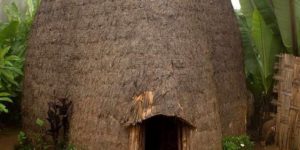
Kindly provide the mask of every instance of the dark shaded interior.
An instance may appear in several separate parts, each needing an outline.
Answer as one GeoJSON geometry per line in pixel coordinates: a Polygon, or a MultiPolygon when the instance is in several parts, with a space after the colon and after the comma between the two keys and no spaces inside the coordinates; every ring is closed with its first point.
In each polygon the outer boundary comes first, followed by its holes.
{"type": "Polygon", "coordinates": [[[178,145],[179,147],[179,136],[178,132],[181,128],[180,127],[180,123],[178,119],[174,117],[160,116],[156,116],[147,120],[144,125],[145,129],[145,150],[179,150],[178,145]]]}

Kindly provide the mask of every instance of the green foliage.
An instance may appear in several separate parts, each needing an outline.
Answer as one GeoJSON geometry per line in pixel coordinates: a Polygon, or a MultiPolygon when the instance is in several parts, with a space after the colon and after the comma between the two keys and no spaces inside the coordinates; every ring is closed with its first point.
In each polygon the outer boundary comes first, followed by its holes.
{"type": "Polygon", "coordinates": [[[26,139],[27,139],[26,134],[22,131],[20,131],[18,135],[18,140],[20,144],[24,144],[26,139]]]}
{"type": "Polygon", "coordinates": [[[6,22],[0,22],[0,112],[9,112],[5,105],[5,102],[12,102],[11,97],[17,96],[20,92],[21,82],[23,74],[23,68],[24,56],[26,48],[26,44],[27,36],[30,30],[34,16],[38,7],[40,0],[26,0],[27,4],[27,10],[24,16],[20,11],[19,11],[15,3],[11,3],[10,5],[4,6],[3,10],[7,17],[8,21],[6,22]]]}
{"type": "Polygon", "coordinates": [[[50,149],[50,147],[48,143],[46,141],[43,135],[40,134],[34,135],[34,138],[28,138],[26,134],[22,131],[19,132],[18,138],[19,144],[15,146],[15,150],[46,150],[50,149]]]}
{"type": "Polygon", "coordinates": [[[42,133],[42,132],[35,135],[31,138],[27,137],[27,135],[22,131],[21,131],[18,136],[18,140],[19,144],[15,146],[15,150],[49,150],[53,149],[62,150],[77,150],[75,146],[72,144],[64,142],[60,143],[58,147],[56,147],[50,142],[46,140],[46,134],[42,133]]]}
{"type": "Polygon", "coordinates": [[[9,98],[10,94],[9,93],[1,92],[0,91],[0,112],[3,112],[7,113],[8,111],[8,110],[5,105],[4,106],[1,102],[7,102],[12,103],[12,100],[9,98]]]}
{"type": "Polygon", "coordinates": [[[274,71],[273,66],[275,62],[276,55],[279,54],[281,48],[282,48],[280,44],[280,40],[276,38],[273,33],[270,27],[269,29],[268,27],[260,14],[258,10],[254,10],[252,18],[252,35],[253,43],[255,44],[258,63],[258,68],[260,73],[259,75],[261,78],[262,84],[264,88],[264,94],[268,94],[270,87],[271,89],[273,79],[272,78],[274,71]]]}
{"type": "Polygon", "coordinates": [[[44,125],[44,121],[38,118],[36,121],[36,123],[39,127],[43,127],[44,125]]]}
{"type": "MultiPolygon", "coordinates": [[[[276,55],[283,52],[293,53],[292,44],[293,41],[291,24],[293,23],[291,20],[291,11],[288,0],[240,0],[241,6],[241,10],[238,16],[243,42],[243,46],[245,50],[245,70],[250,88],[256,97],[268,96],[272,90],[273,81],[272,77],[274,73],[273,67],[276,59],[276,55]]],[[[298,49],[300,49],[300,0],[295,0],[294,7],[295,7],[296,23],[298,39],[294,40],[299,42],[298,49]]]]}
{"type": "Polygon", "coordinates": [[[273,31],[275,35],[279,35],[279,30],[278,25],[276,19],[276,17],[273,11],[273,9],[268,1],[264,0],[253,0],[254,4],[257,10],[258,10],[267,26],[273,31]]]}
{"type": "MultiPolygon", "coordinates": [[[[288,53],[293,53],[292,44],[292,39],[291,20],[291,10],[289,4],[290,3],[289,0],[273,0],[273,6],[275,14],[277,19],[277,23],[279,27],[282,39],[288,53]]],[[[295,3],[292,5],[294,6],[296,11],[299,11],[300,9],[300,0],[295,0],[295,3]]],[[[296,26],[298,27],[298,32],[299,30],[300,32],[299,16],[300,18],[299,14],[296,14],[298,19],[296,26]]],[[[300,43],[300,38],[298,38],[298,44],[300,43]]],[[[299,31],[298,33],[298,37],[300,36],[299,31]]],[[[299,44],[298,46],[300,46],[299,44]]]]}
{"type": "MultiPolygon", "coordinates": [[[[21,131],[18,136],[18,138],[19,144],[15,146],[15,150],[49,150],[53,149],[60,150],[76,150],[76,148],[73,144],[69,143],[66,135],[65,134],[63,138],[56,137],[54,137],[58,139],[49,140],[49,137],[52,137],[53,139],[53,135],[51,133],[53,129],[54,128],[46,129],[45,126],[45,121],[39,118],[37,118],[35,122],[35,123],[39,130],[37,131],[39,132],[34,133],[29,137],[23,132],[21,131]]],[[[61,126],[61,124],[57,124],[60,126],[61,126]]]]}
{"type": "Polygon", "coordinates": [[[262,114],[270,109],[271,105],[270,103],[273,98],[273,87],[274,83],[273,76],[275,72],[274,65],[276,62],[276,55],[283,53],[287,53],[297,55],[300,53],[296,51],[300,49],[300,0],[294,0],[294,5],[293,3],[294,11],[290,8],[290,4],[289,0],[240,0],[241,10],[237,14],[243,43],[245,63],[245,73],[246,75],[248,88],[252,91],[255,99],[254,103],[255,113],[252,121],[258,123],[256,127],[260,127],[263,119],[262,114]],[[296,25],[296,29],[292,28],[296,25]],[[295,14],[294,18],[292,14],[295,14]]]}
{"type": "Polygon", "coordinates": [[[274,69],[273,67],[276,61],[276,55],[280,54],[281,52],[288,51],[288,48],[283,45],[281,34],[280,35],[281,31],[278,25],[277,20],[278,16],[273,12],[274,8],[268,0],[240,0],[241,4],[241,13],[238,14],[238,18],[241,31],[245,57],[245,71],[247,79],[248,86],[253,93],[256,98],[269,97],[270,93],[271,95],[274,80],[273,79],[274,69]]]}
{"type": "Polygon", "coordinates": [[[69,144],[66,148],[66,150],[77,150],[75,146],[73,144],[69,144]]]}
{"type": "Polygon", "coordinates": [[[18,135],[18,139],[19,145],[15,146],[15,149],[18,150],[33,150],[33,147],[30,141],[27,137],[25,133],[22,131],[20,131],[18,135]]]}
{"type": "Polygon", "coordinates": [[[250,141],[250,138],[248,136],[244,135],[240,136],[237,136],[225,137],[222,142],[223,142],[223,150],[253,150],[254,148],[254,143],[250,141]]]}

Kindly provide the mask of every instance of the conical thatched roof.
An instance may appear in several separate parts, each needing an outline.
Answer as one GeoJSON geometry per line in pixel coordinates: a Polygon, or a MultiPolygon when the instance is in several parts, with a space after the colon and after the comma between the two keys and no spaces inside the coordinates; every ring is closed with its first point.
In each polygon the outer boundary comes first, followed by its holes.
{"type": "Polygon", "coordinates": [[[196,128],[192,131],[190,146],[192,150],[221,149],[221,126],[223,126],[223,133],[236,133],[243,132],[245,125],[244,120],[240,121],[245,115],[244,103],[246,90],[244,84],[240,43],[232,9],[229,1],[217,0],[208,1],[200,0],[189,0],[185,1],[173,0],[140,1],[136,0],[110,1],[92,0],[43,0],[31,35],[27,55],[24,86],[24,99],[22,104],[24,128],[28,130],[34,129],[34,121],[37,117],[46,118],[47,102],[59,97],[66,97],[74,103],[70,132],[70,139],[75,145],[94,150],[128,150],[128,127],[156,115],[175,116],[196,128]]]}

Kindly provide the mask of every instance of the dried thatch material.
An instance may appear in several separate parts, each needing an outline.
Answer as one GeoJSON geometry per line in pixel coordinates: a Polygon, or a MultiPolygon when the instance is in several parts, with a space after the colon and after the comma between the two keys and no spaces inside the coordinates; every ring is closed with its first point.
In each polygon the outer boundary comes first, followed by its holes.
{"type": "Polygon", "coordinates": [[[299,84],[300,76],[300,58],[288,54],[280,55],[280,61],[278,67],[278,74],[274,77],[278,82],[274,90],[274,91],[278,93],[278,100],[273,102],[277,105],[276,126],[276,142],[281,150],[300,149],[300,120],[299,116],[300,110],[300,88],[299,84]]]}
{"type": "Polygon", "coordinates": [[[131,110],[130,114],[132,114],[132,115],[128,117],[132,117],[131,123],[139,123],[146,119],[147,116],[151,116],[152,111],[153,107],[153,99],[154,97],[153,92],[149,91],[147,91],[137,96],[134,96],[133,99],[132,106],[130,110],[131,110]]]}
{"type": "Polygon", "coordinates": [[[75,145],[94,150],[128,150],[130,130],[129,128],[157,115],[174,116],[196,128],[189,134],[183,133],[182,139],[190,137],[188,144],[182,144],[185,149],[198,150],[214,150],[221,149],[221,134],[239,134],[245,132],[246,102],[246,90],[244,80],[241,45],[237,26],[230,1],[218,0],[184,0],[163,0],[149,1],[130,0],[114,1],[92,0],[43,0],[30,37],[26,64],[24,86],[24,98],[22,106],[24,125],[25,130],[34,130],[34,121],[37,117],[42,118],[46,117],[47,102],[56,97],[63,97],[67,95],[73,102],[73,113],[70,123],[70,139],[75,145]]]}

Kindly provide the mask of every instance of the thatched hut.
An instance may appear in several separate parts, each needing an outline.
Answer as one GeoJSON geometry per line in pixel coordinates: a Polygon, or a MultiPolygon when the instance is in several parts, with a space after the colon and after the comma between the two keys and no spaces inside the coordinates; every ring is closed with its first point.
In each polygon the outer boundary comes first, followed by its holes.
{"type": "Polygon", "coordinates": [[[38,118],[46,118],[47,102],[59,97],[66,97],[74,103],[69,136],[72,143],[79,147],[94,150],[135,150],[166,149],[170,144],[173,150],[191,150],[221,149],[222,129],[224,134],[239,134],[245,131],[246,95],[242,63],[242,54],[237,25],[230,1],[218,0],[168,0],[144,1],[132,0],[114,1],[92,0],[43,0],[30,37],[26,61],[24,87],[24,97],[22,105],[24,130],[31,131],[35,129],[34,120],[38,118]]]}

